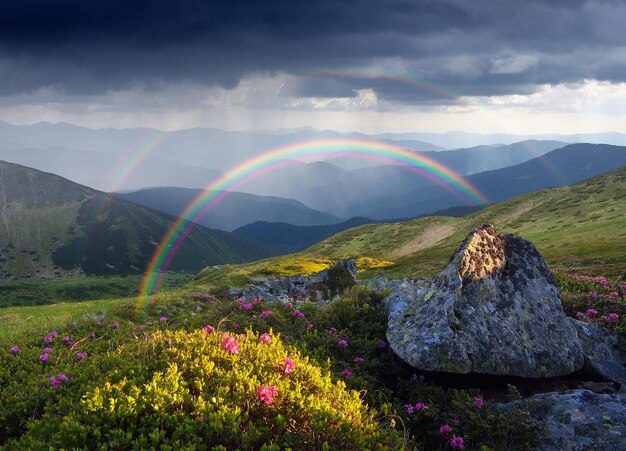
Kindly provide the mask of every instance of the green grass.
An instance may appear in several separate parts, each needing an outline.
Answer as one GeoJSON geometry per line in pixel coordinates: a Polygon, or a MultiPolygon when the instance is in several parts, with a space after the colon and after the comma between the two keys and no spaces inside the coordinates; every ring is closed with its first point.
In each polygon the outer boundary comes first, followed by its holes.
{"type": "MultiPolygon", "coordinates": [[[[62,302],[81,302],[87,300],[93,300],[135,296],[138,292],[142,276],[128,276],[124,277],[114,276],[109,277],[101,276],[82,276],[47,280],[23,279],[0,284],[0,308],[7,307],[28,306],[54,304],[62,302]]],[[[180,286],[190,280],[192,276],[188,274],[168,274],[163,277],[163,289],[167,291],[180,286]]]]}
{"type": "Polygon", "coordinates": [[[134,302],[134,298],[118,298],[78,303],[62,303],[51,305],[44,305],[28,307],[13,307],[0,309],[0,348],[6,348],[34,335],[43,337],[49,331],[77,321],[85,320],[85,318],[101,317],[114,318],[120,317],[123,311],[122,306],[126,306],[134,302]]]}
{"type": "Polygon", "coordinates": [[[566,272],[579,272],[592,275],[605,275],[624,280],[626,276],[626,167],[576,185],[539,191],[502,202],[462,218],[430,217],[390,224],[368,224],[341,232],[299,253],[269,259],[246,265],[233,265],[203,270],[190,284],[206,288],[224,285],[240,285],[246,282],[246,278],[261,270],[270,275],[276,266],[288,267],[291,260],[299,262],[290,274],[296,274],[305,260],[323,260],[334,261],[355,256],[368,257],[390,262],[382,271],[380,265],[373,268],[361,268],[360,278],[368,278],[383,271],[389,277],[430,277],[441,269],[471,230],[489,222],[502,233],[515,233],[533,242],[552,268],[566,272]]]}

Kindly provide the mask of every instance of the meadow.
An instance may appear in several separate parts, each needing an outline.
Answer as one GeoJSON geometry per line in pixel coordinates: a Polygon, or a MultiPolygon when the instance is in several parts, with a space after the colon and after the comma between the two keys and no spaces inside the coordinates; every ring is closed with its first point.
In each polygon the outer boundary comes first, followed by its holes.
{"type": "MultiPolygon", "coordinates": [[[[539,426],[522,409],[506,413],[492,408],[494,402],[518,398],[524,386],[505,385],[504,381],[451,379],[441,374],[416,372],[393,355],[385,341],[386,315],[380,301],[386,295],[357,285],[345,292],[341,299],[325,305],[296,301],[286,304],[270,304],[260,299],[247,302],[220,291],[206,292],[189,286],[157,294],[147,306],[138,306],[136,297],[28,307],[0,309],[0,405],[0,439],[3,449],[95,448],[136,449],[156,447],[163,449],[282,449],[286,448],[329,449],[526,449],[535,442],[539,426]]],[[[571,316],[596,322],[626,336],[626,284],[608,279],[557,273],[565,311],[571,316]]]]}

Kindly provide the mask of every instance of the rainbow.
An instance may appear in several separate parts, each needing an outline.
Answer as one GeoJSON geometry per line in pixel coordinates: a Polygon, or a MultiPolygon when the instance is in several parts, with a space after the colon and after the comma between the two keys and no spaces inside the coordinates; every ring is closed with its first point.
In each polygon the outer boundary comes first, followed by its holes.
{"type": "MultiPolygon", "coordinates": [[[[136,169],[168,136],[170,132],[160,129],[149,129],[143,136],[118,158],[115,165],[105,178],[106,184],[101,191],[96,196],[94,202],[89,211],[86,223],[91,224],[96,221],[96,217],[107,207],[110,202],[112,197],[111,192],[120,188],[123,184],[133,173],[136,169]]],[[[88,228],[85,233],[85,236],[76,252],[77,257],[81,255],[88,242],[93,238],[93,228],[88,228]]]]}
{"type": "Polygon", "coordinates": [[[400,70],[377,64],[343,64],[302,67],[289,72],[294,76],[303,77],[337,76],[342,77],[369,79],[379,79],[392,81],[398,83],[409,85],[419,89],[432,92],[455,103],[467,106],[473,106],[473,104],[466,99],[471,95],[453,91],[448,87],[425,80],[405,70],[400,70]]]}
{"type": "Polygon", "coordinates": [[[198,220],[225,197],[232,190],[263,174],[292,163],[296,160],[313,156],[318,157],[341,155],[348,155],[361,158],[371,158],[381,161],[390,162],[409,169],[434,181],[460,197],[467,203],[476,204],[486,204],[490,201],[476,188],[461,176],[444,165],[424,155],[384,142],[354,139],[329,139],[309,141],[293,144],[267,151],[235,167],[207,186],[185,209],[167,231],[150,259],[141,284],[137,305],[138,312],[147,306],[149,297],[158,289],[162,279],[162,275],[168,268],[175,254],[198,220]]]}

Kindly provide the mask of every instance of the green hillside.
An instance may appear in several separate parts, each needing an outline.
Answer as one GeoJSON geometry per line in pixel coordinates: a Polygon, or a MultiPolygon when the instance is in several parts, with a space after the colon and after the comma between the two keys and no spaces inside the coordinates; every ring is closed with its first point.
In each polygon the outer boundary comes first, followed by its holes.
{"type": "MultiPolygon", "coordinates": [[[[98,275],[120,275],[141,274],[160,240],[176,218],[105,194],[54,175],[11,163],[0,162],[0,282],[23,277],[48,278],[79,274],[98,275]]],[[[175,271],[195,271],[207,265],[247,261],[267,255],[263,249],[246,239],[224,232],[195,227],[169,268],[175,271]]]]}
{"type": "Polygon", "coordinates": [[[622,279],[626,278],[626,166],[617,170],[571,186],[542,190],[502,202],[462,218],[442,217],[427,217],[404,222],[383,224],[368,224],[341,232],[299,253],[242,265],[206,269],[198,275],[193,283],[199,285],[218,285],[245,281],[246,277],[273,274],[277,266],[285,273],[285,268],[291,268],[292,272],[314,272],[319,266],[307,262],[329,261],[351,257],[371,258],[380,263],[374,265],[362,264],[363,277],[375,276],[383,262],[389,262],[384,273],[389,277],[428,277],[440,270],[470,230],[485,223],[494,224],[501,232],[518,234],[532,241],[554,269],[565,271],[604,274],[622,279]]]}

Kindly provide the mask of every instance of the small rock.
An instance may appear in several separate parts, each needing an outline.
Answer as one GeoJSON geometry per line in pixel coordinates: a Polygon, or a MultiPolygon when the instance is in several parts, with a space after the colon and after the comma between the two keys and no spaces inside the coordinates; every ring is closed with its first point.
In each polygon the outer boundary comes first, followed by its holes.
{"type": "Polygon", "coordinates": [[[515,408],[521,408],[529,412],[543,427],[537,428],[541,435],[538,439],[539,443],[536,449],[543,451],[556,451],[569,450],[573,451],[594,450],[626,450],[626,395],[620,394],[597,394],[587,390],[572,390],[561,393],[543,393],[522,400],[494,406],[504,410],[515,408]]]}

